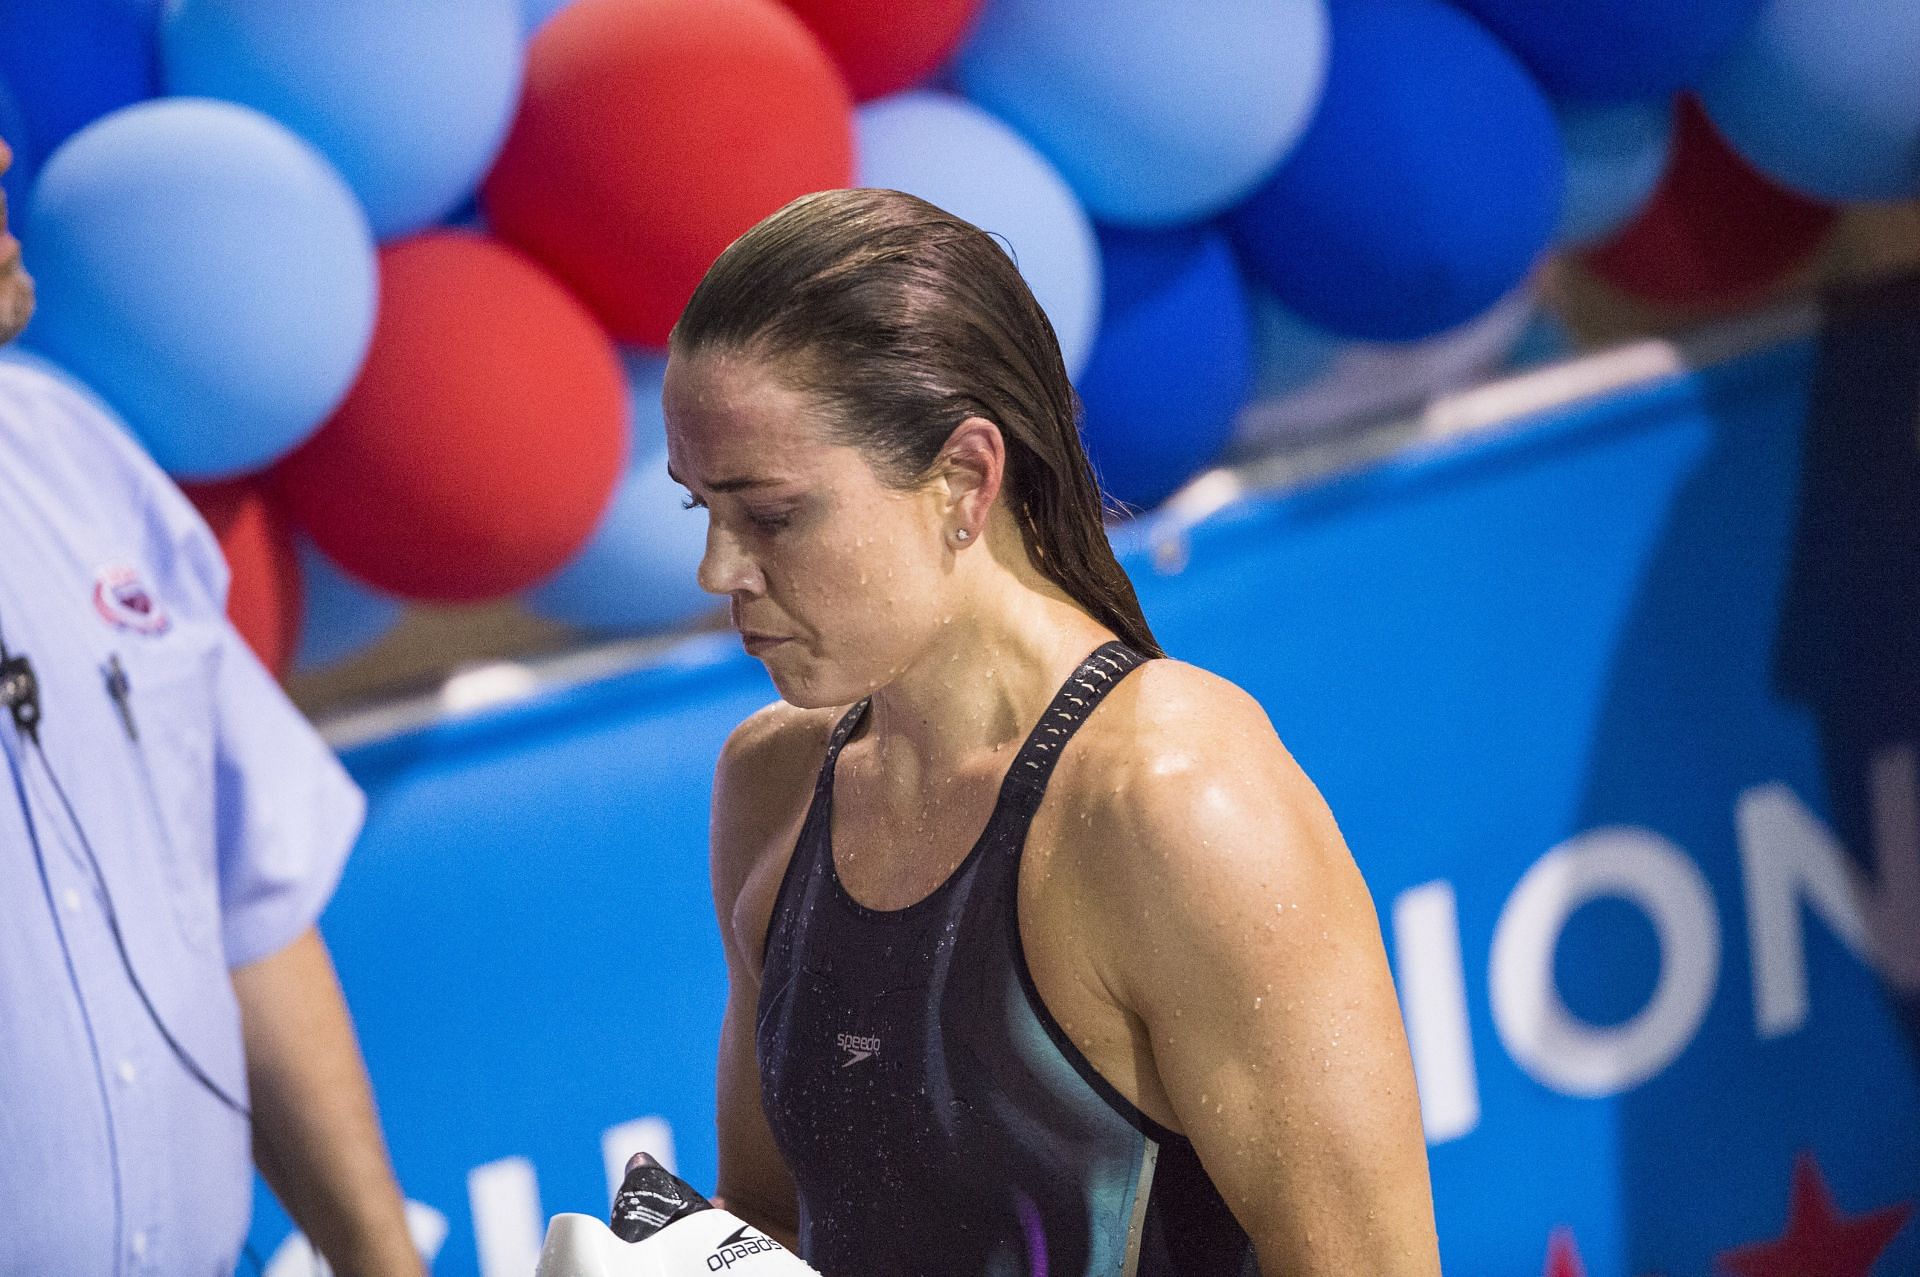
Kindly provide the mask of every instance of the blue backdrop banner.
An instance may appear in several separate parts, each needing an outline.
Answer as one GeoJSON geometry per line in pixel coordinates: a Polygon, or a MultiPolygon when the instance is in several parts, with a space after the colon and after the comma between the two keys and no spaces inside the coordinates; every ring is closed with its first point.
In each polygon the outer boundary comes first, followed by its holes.
{"type": "MultiPolygon", "coordinates": [[[[1149,553],[1147,525],[1124,556],[1165,647],[1248,688],[1331,802],[1376,898],[1415,1053],[1448,1273],[1796,1277],[1920,1273],[1920,928],[1920,445],[1920,312],[1906,298],[1869,298],[1834,313],[1823,333],[1393,460],[1286,496],[1244,501],[1183,534],[1176,553],[1149,553]]],[[[371,822],[324,923],[352,1000],[419,1238],[443,1274],[527,1277],[549,1212],[605,1210],[617,1160],[652,1143],[702,1185],[714,1176],[712,1069],[725,976],[706,883],[706,809],[714,759],[730,727],[773,694],[756,662],[712,639],[687,642],[665,663],[349,749],[348,764],[372,796],[371,822]]],[[[263,1191],[253,1239],[278,1277],[306,1272],[304,1246],[263,1191]]]]}

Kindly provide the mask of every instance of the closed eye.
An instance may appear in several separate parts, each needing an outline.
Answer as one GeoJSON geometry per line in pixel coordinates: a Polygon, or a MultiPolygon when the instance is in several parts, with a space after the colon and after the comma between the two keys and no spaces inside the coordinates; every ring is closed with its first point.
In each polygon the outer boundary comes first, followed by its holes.
{"type": "MultiPolygon", "coordinates": [[[[763,533],[770,534],[787,528],[792,523],[792,511],[768,514],[758,513],[748,510],[746,516],[755,529],[763,533]]],[[[707,503],[689,492],[680,503],[683,509],[707,508],[707,503]]]]}

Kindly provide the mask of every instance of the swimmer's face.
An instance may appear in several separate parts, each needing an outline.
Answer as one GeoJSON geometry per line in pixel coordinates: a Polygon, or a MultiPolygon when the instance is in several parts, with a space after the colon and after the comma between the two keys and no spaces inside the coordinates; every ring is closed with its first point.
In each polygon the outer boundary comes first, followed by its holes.
{"type": "MultiPolygon", "coordinates": [[[[5,196],[0,192],[0,345],[13,340],[25,327],[33,312],[35,296],[33,282],[22,267],[19,242],[8,231],[5,196]]],[[[4,140],[0,140],[0,174],[4,174],[12,165],[13,153],[4,140]]]]}
{"type": "Polygon", "coordinates": [[[698,580],[704,590],[729,597],[733,623],[765,665],[784,700],[804,708],[846,704],[868,694],[905,670],[934,637],[951,607],[951,581],[940,508],[932,487],[907,492],[886,485],[860,449],[829,441],[826,423],[811,399],[783,383],[769,367],[734,354],[674,352],[669,359],[663,393],[670,473],[708,513],[708,535],[698,580]],[[753,635],[780,641],[760,645],[753,635]]]}

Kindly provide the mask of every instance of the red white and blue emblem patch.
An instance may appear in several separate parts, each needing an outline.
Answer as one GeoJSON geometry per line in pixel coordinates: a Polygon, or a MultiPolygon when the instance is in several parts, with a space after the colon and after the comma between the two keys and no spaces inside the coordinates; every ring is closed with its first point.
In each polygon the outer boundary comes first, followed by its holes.
{"type": "Polygon", "coordinates": [[[96,576],[93,594],[94,604],[101,617],[118,628],[146,635],[159,635],[170,627],[170,618],[157,597],[148,587],[136,569],[121,564],[101,568],[96,576]]]}

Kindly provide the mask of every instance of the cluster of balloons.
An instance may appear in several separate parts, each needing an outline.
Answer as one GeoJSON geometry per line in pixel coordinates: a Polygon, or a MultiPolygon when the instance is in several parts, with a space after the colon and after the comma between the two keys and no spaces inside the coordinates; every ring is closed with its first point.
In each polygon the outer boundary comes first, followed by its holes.
{"type": "Polygon", "coordinates": [[[1695,309],[1746,302],[1816,252],[1841,202],[1920,196],[1920,6],[1909,0],[1254,0],[896,0],[190,0],[0,0],[0,131],[19,156],[7,183],[42,299],[27,341],[102,397],[200,504],[233,561],[235,618],[275,668],[336,661],[384,633],[405,601],[524,597],[534,610],[588,629],[670,627],[711,604],[693,585],[705,527],[665,475],[659,349],[699,277],[731,238],[799,193],[856,183],[911,190],[1003,236],[1053,324],[1085,405],[1088,448],[1113,498],[1154,505],[1245,431],[1246,406],[1338,396],[1342,386],[1467,375],[1497,363],[1530,331],[1538,266],[1558,251],[1636,298],[1695,309]]]}

